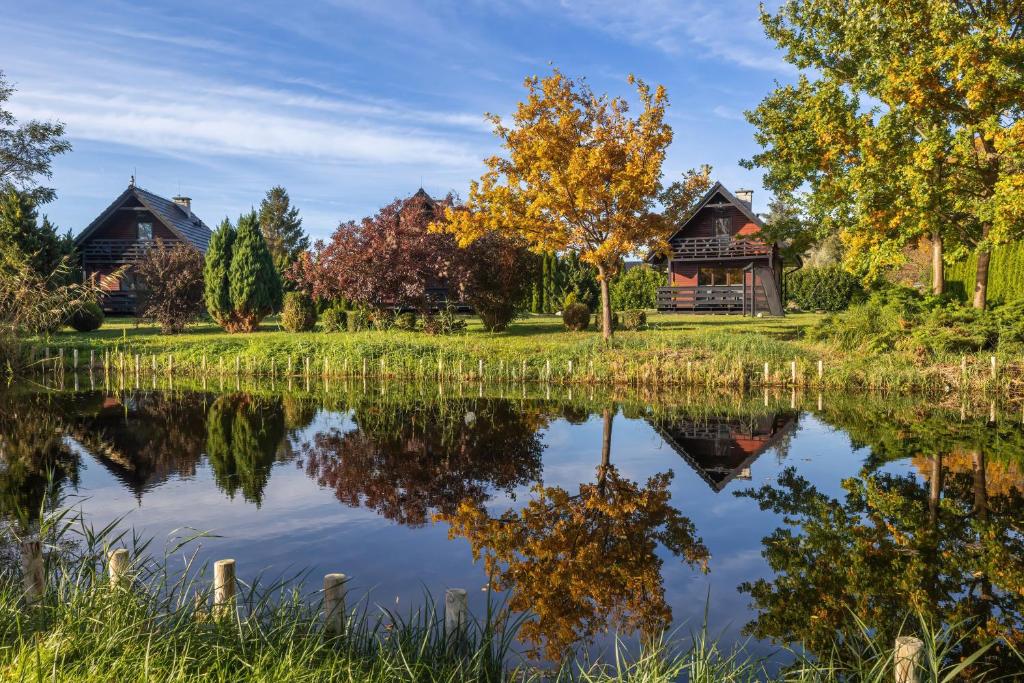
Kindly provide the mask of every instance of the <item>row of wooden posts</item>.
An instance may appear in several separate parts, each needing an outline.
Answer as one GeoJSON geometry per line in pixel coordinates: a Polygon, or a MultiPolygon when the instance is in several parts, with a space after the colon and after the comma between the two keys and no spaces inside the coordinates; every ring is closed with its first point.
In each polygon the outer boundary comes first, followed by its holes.
{"type": "MultiPolygon", "coordinates": [[[[330,635],[342,635],[345,630],[345,591],[346,575],[341,573],[327,573],[323,579],[323,608],[322,615],[324,631],[330,635]]],[[[212,617],[223,618],[233,614],[236,600],[236,562],[233,558],[214,561],[212,617]]],[[[893,660],[895,683],[919,683],[919,672],[924,649],[923,640],[912,636],[901,636],[896,639],[893,660]]],[[[27,540],[22,543],[25,594],[29,604],[38,604],[45,594],[45,576],[40,540],[27,540]]],[[[466,589],[446,589],[444,601],[444,636],[450,643],[466,636],[469,622],[468,597],[466,589]]],[[[111,588],[128,588],[131,584],[131,568],[128,550],[121,547],[108,553],[108,573],[111,588]]]]}
{"type": "MultiPolygon", "coordinates": [[[[346,575],[341,573],[327,573],[323,579],[323,624],[326,632],[333,635],[342,635],[345,627],[345,591],[346,575]]],[[[22,541],[23,585],[27,603],[31,605],[39,604],[45,595],[46,583],[41,542],[37,538],[22,541]]],[[[236,560],[224,559],[214,562],[212,615],[217,619],[233,614],[236,598],[236,560]]],[[[444,601],[444,632],[446,639],[460,638],[465,635],[469,624],[468,595],[465,589],[446,589],[444,601]]],[[[110,551],[107,557],[108,574],[111,588],[129,587],[131,583],[131,567],[128,549],[120,548],[110,551]]]]}
{"type": "MultiPolygon", "coordinates": [[[[101,366],[96,364],[95,350],[89,350],[89,363],[85,367],[90,371],[98,367],[109,373],[112,367],[123,372],[128,370],[125,353],[111,355],[109,351],[104,352],[101,366]]],[[[361,367],[350,368],[349,359],[345,359],[339,372],[332,373],[329,358],[324,357],[321,362],[322,376],[368,376],[369,365],[366,357],[361,358],[361,367]]],[[[43,361],[43,368],[53,365],[54,370],[63,371],[67,365],[63,348],[58,349],[57,354],[51,355],[51,349],[46,346],[43,361]]],[[[289,355],[284,376],[311,376],[312,359],[308,356],[304,357],[301,370],[293,366],[293,359],[289,355]]],[[[549,381],[554,377],[551,359],[546,359],[542,370],[538,370],[537,380],[549,381]]],[[[763,385],[785,384],[774,379],[770,362],[765,362],[763,366],[763,385]]],[[[800,383],[797,360],[790,360],[788,383],[795,386],[800,383]]],[[[989,363],[991,380],[997,380],[999,373],[998,358],[992,354],[989,363]]],[[[819,358],[816,363],[816,375],[819,385],[825,380],[825,361],[819,358]]],[[[481,357],[477,362],[476,374],[472,379],[483,380],[485,376],[485,361],[481,357]]],[[[168,353],[164,369],[169,375],[174,373],[174,356],[168,353]]],[[[150,369],[154,374],[160,371],[157,354],[150,354],[150,369]]],[[[567,360],[565,377],[576,377],[574,360],[567,360]]],[[[134,374],[140,374],[142,366],[142,355],[134,353],[134,374]]],[[[71,368],[77,372],[79,366],[79,352],[76,347],[72,352],[71,368]]],[[[387,356],[380,356],[379,376],[387,376],[387,356]]],[[[968,376],[967,356],[961,356],[961,377],[964,381],[968,376]]],[[[526,360],[522,360],[519,380],[526,380],[529,367],[526,360]]],[[[690,360],[686,363],[686,381],[692,381],[694,361],[690,360]]],[[[444,376],[444,358],[437,356],[437,374],[439,378],[444,376]]],[[[208,374],[207,354],[202,354],[200,369],[204,376],[208,374]]],[[[234,374],[242,374],[241,355],[235,355],[234,374]]],[[[224,357],[219,355],[216,371],[219,375],[225,374],[224,357]]],[[[505,362],[501,359],[496,375],[499,379],[506,374],[505,362]]],[[[270,377],[277,377],[276,359],[272,357],[270,361],[270,377]]],[[[465,377],[463,361],[459,359],[457,366],[456,377],[465,377]]],[[[507,369],[513,380],[517,379],[515,369],[510,362],[507,369]]],[[[594,362],[590,359],[588,377],[594,379],[594,362]]],[[[424,376],[424,358],[419,360],[419,375],[424,376]]],[[[250,366],[246,374],[253,374],[250,366]]]]}

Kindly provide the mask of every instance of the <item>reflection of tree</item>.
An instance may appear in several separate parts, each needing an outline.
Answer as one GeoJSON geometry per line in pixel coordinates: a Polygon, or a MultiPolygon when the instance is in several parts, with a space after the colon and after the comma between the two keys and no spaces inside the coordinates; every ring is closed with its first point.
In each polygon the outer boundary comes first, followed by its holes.
{"type": "Polygon", "coordinates": [[[437,516],[451,525],[450,537],[463,536],[470,541],[475,560],[482,556],[496,589],[509,592],[508,609],[531,614],[520,631],[520,638],[530,645],[533,652],[557,660],[577,642],[613,627],[652,636],[671,622],[671,611],[665,601],[661,570],[664,561],[655,553],[660,546],[689,564],[707,568],[708,550],[696,536],[693,523],[670,505],[670,473],[655,475],[643,486],[623,478],[610,462],[611,411],[605,410],[602,455],[596,482],[581,484],[576,496],[559,487],[534,486],[534,497],[520,510],[511,510],[493,519],[482,505],[470,500],[464,501],[455,513],[437,516]]]}
{"type": "Polygon", "coordinates": [[[68,448],[63,436],[64,427],[62,411],[50,402],[46,396],[23,394],[14,395],[0,393],[0,517],[13,516],[24,522],[35,521],[48,496],[54,494],[62,482],[68,480],[77,485],[79,458],[68,448]]]}
{"type": "Polygon", "coordinates": [[[484,501],[490,489],[509,490],[536,479],[540,475],[542,446],[535,426],[536,418],[507,401],[489,400],[384,407],[372,406],[356,408],[354,417],[359,429],[347,432],[335,430],[319,434],[303,450],[308,475],[334,491],[339,500],[354,507],[362,504],[402,524],[419,525],[426,522],[432,509],[452,513],[461,500],[484,501]]]}
{"type": "MultiPolygon", "coordinates": [[[[1019,648],[1024,642],[1024,540],[1019,533],[1024,523],[1024,500],[1020,487],[1005,487],[999,494],[987,489],[985,474],[991,470],[976,446],[968,468],[945,468],[938,457],[929,463],[928,480],[922,484],[914,476],[867,472],[843,483],[846,493],[842,500],[823,495],[791,469],[784,472],[777,485],[741,493],[755,498],[762,507],[783,515],[790,528],[780,528],[764,540],[764,554],[777,576],[740,586],[752,596],[760,615],[747,628],[755,637],[803,643],[819,654],[827,652],[836,634],[856,630],[855,616],[874,629],[885,642],[891,642],[907,613],[917,612],[937,622],[955,625],[964,638],[959,653],[970,651],[996,636],[1019,648]]],[[[985,666],[1016,666],[1020,663],[1002,644],[992,649],[985,666]]]]}
{"type": "Polygon", "coordinates": [[[211,406],[208,413],[207,454],[218,485],[232,497],[240,490],[245,500],[259,504],[278,450],[285,436],[284,416],[280,398],[259,397],[245,394],[231,394],[219,397],[211,406]]]}

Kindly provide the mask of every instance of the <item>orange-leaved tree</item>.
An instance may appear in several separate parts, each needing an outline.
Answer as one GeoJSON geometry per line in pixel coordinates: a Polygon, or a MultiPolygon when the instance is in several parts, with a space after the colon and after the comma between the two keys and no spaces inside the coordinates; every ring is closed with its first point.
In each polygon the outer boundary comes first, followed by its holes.
{"type": "Polygon", "coordinates": [[[661,169],[666,149],[672,140],[671,127],[663,121],[668,100],[663,87],[653,88],[630,75],[629,81],[636,89],[641,111],[632,117],[626,99],[595,94],[585,82],[572,80],[557,70],[543,79],[533,76],[524,81],[529,96],[519,104],[509,123],[494,114],[487,115],[506,153],[485,159],[487,170],[479,180],[472,182],[464,210],[447,210],[445,221],[434,228],[452,232],[463,246],[493,231],[516,233],[537,252],[570,251],[597,269],[600,285],[604,339],[612,337],[609,283],[626,255],[660,244],[666,234],[663,218],[653,210],[661,188],[661,169]]]}

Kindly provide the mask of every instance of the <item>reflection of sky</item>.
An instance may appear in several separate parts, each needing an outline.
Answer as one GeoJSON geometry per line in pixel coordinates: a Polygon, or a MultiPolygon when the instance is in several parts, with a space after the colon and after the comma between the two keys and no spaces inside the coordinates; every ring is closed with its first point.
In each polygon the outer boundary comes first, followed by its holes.
{"type": "MultiPolygon", "coordinates": [[[[222,537],[202,541],[201,558],[208,560],[230,557],[238,559],[240,578],[251,578],[262,570],[264,577],[290,576],[308,568],[314,585],[324,573],[338,571],[349,574],[354,595],[363,596],[370,590],[374,601],[389,608],[420,605],[424,589],[438,598],[447,587],[469,588],[472,611],[483,614],[486,600],[483,566],[473,564],[467,540],[448,541],[445,524],[411,528],[394,523],[365,508],[353,508],[338,502],[332,491],[319,487],[296,462],[275,462],[260,508],[237,495],[231,500],[215,485],[210,467],[203,460],[194,478],[173,477],[143,495],[141,503],[101,465],[86,455],[79,490],[82,505],[96,526],[124,514],[125,523],[154,538],[157,546],[184,527],[213,532],[222,537]]],[[[760,511],[752,500],[735,496],[734,492],[773,481],[783,467],[793,466],[825,494],[839,496],[841,479],[856,474],[867,452],[852,450],[847,436],[804,414],[782,462],[773,448],[753,462],[750,481],[733,480],[723,492],[717,494],[664,442],[647,422],[616,416],[613,429],[611,461],[625,478],[640,482],[657,473],[671,470],[675,475],[671,484],[672,504],[692,520],[712,556],[708,576],[667,555],[662,558],[666,595],[682,633],[700,629],[710,595],[709,630],[729,643],[743,640],[740,630],[750,618],[749,597],[736,591],[739,584],[766,575],[767,567],[761,556],[761,540],[781,522],[774,514],[760,511]]],[[[600,459],[602,420],[598,414],[579,426],[558,419],[542,432],[544,484],[577,492],[580,482],[593,482],[600,459]]],[[[294,444],[309,440],[318,432],[329,429],[353,430],[351,415],[320,411],[310,426],[291,435],[294,444]]],[[[529,486],[516,489],[513,500],[501,492],[487,503],[493,514],[528,500],[529,486]]],[[[765,655],[773,649],[766,645],[753,650],[765,655]]]]}

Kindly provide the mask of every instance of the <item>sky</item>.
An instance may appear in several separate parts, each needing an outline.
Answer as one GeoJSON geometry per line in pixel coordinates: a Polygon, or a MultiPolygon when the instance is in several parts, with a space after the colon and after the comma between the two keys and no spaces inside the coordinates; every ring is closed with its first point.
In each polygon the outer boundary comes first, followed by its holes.
{"type": "Polygon", "coordinates": [[[704,162],[713,165],[713,177],[733,189],[754,188],[754,210],[765,212],[768,200],[759,171],[740,168],[738,161],[757,152],[752,127],[742,118],[779,82],[793,81],[794,72],[763,34],[754,0],[439,0],[433,3],[402,0],[221,0],[216,2],[163,2],[7,0],[0,29],[0,67],[17,90],[8,105],[16,117],[63,120],[74,151],[56,159],[52,182],[59,197],[43,209],[56,224],[77,234],[125,188],[134,173],[138,185],[164,197],[190,195],[193,209],[209,226],[257,205],[270,186],[285,185],[313,238],[327,238],[339,222],[363,217],[422,186],[432,195],[467,194],[469,181],[482,173],[484,158],[500,151],[484,113],[508,116],[524,95],[523,78],[548,74],[553,65],[572,77],[584,77],[595,91],[629,97],[628,74],[667,87],[674,138],[664,168],[666,183],[704,162]]]}

